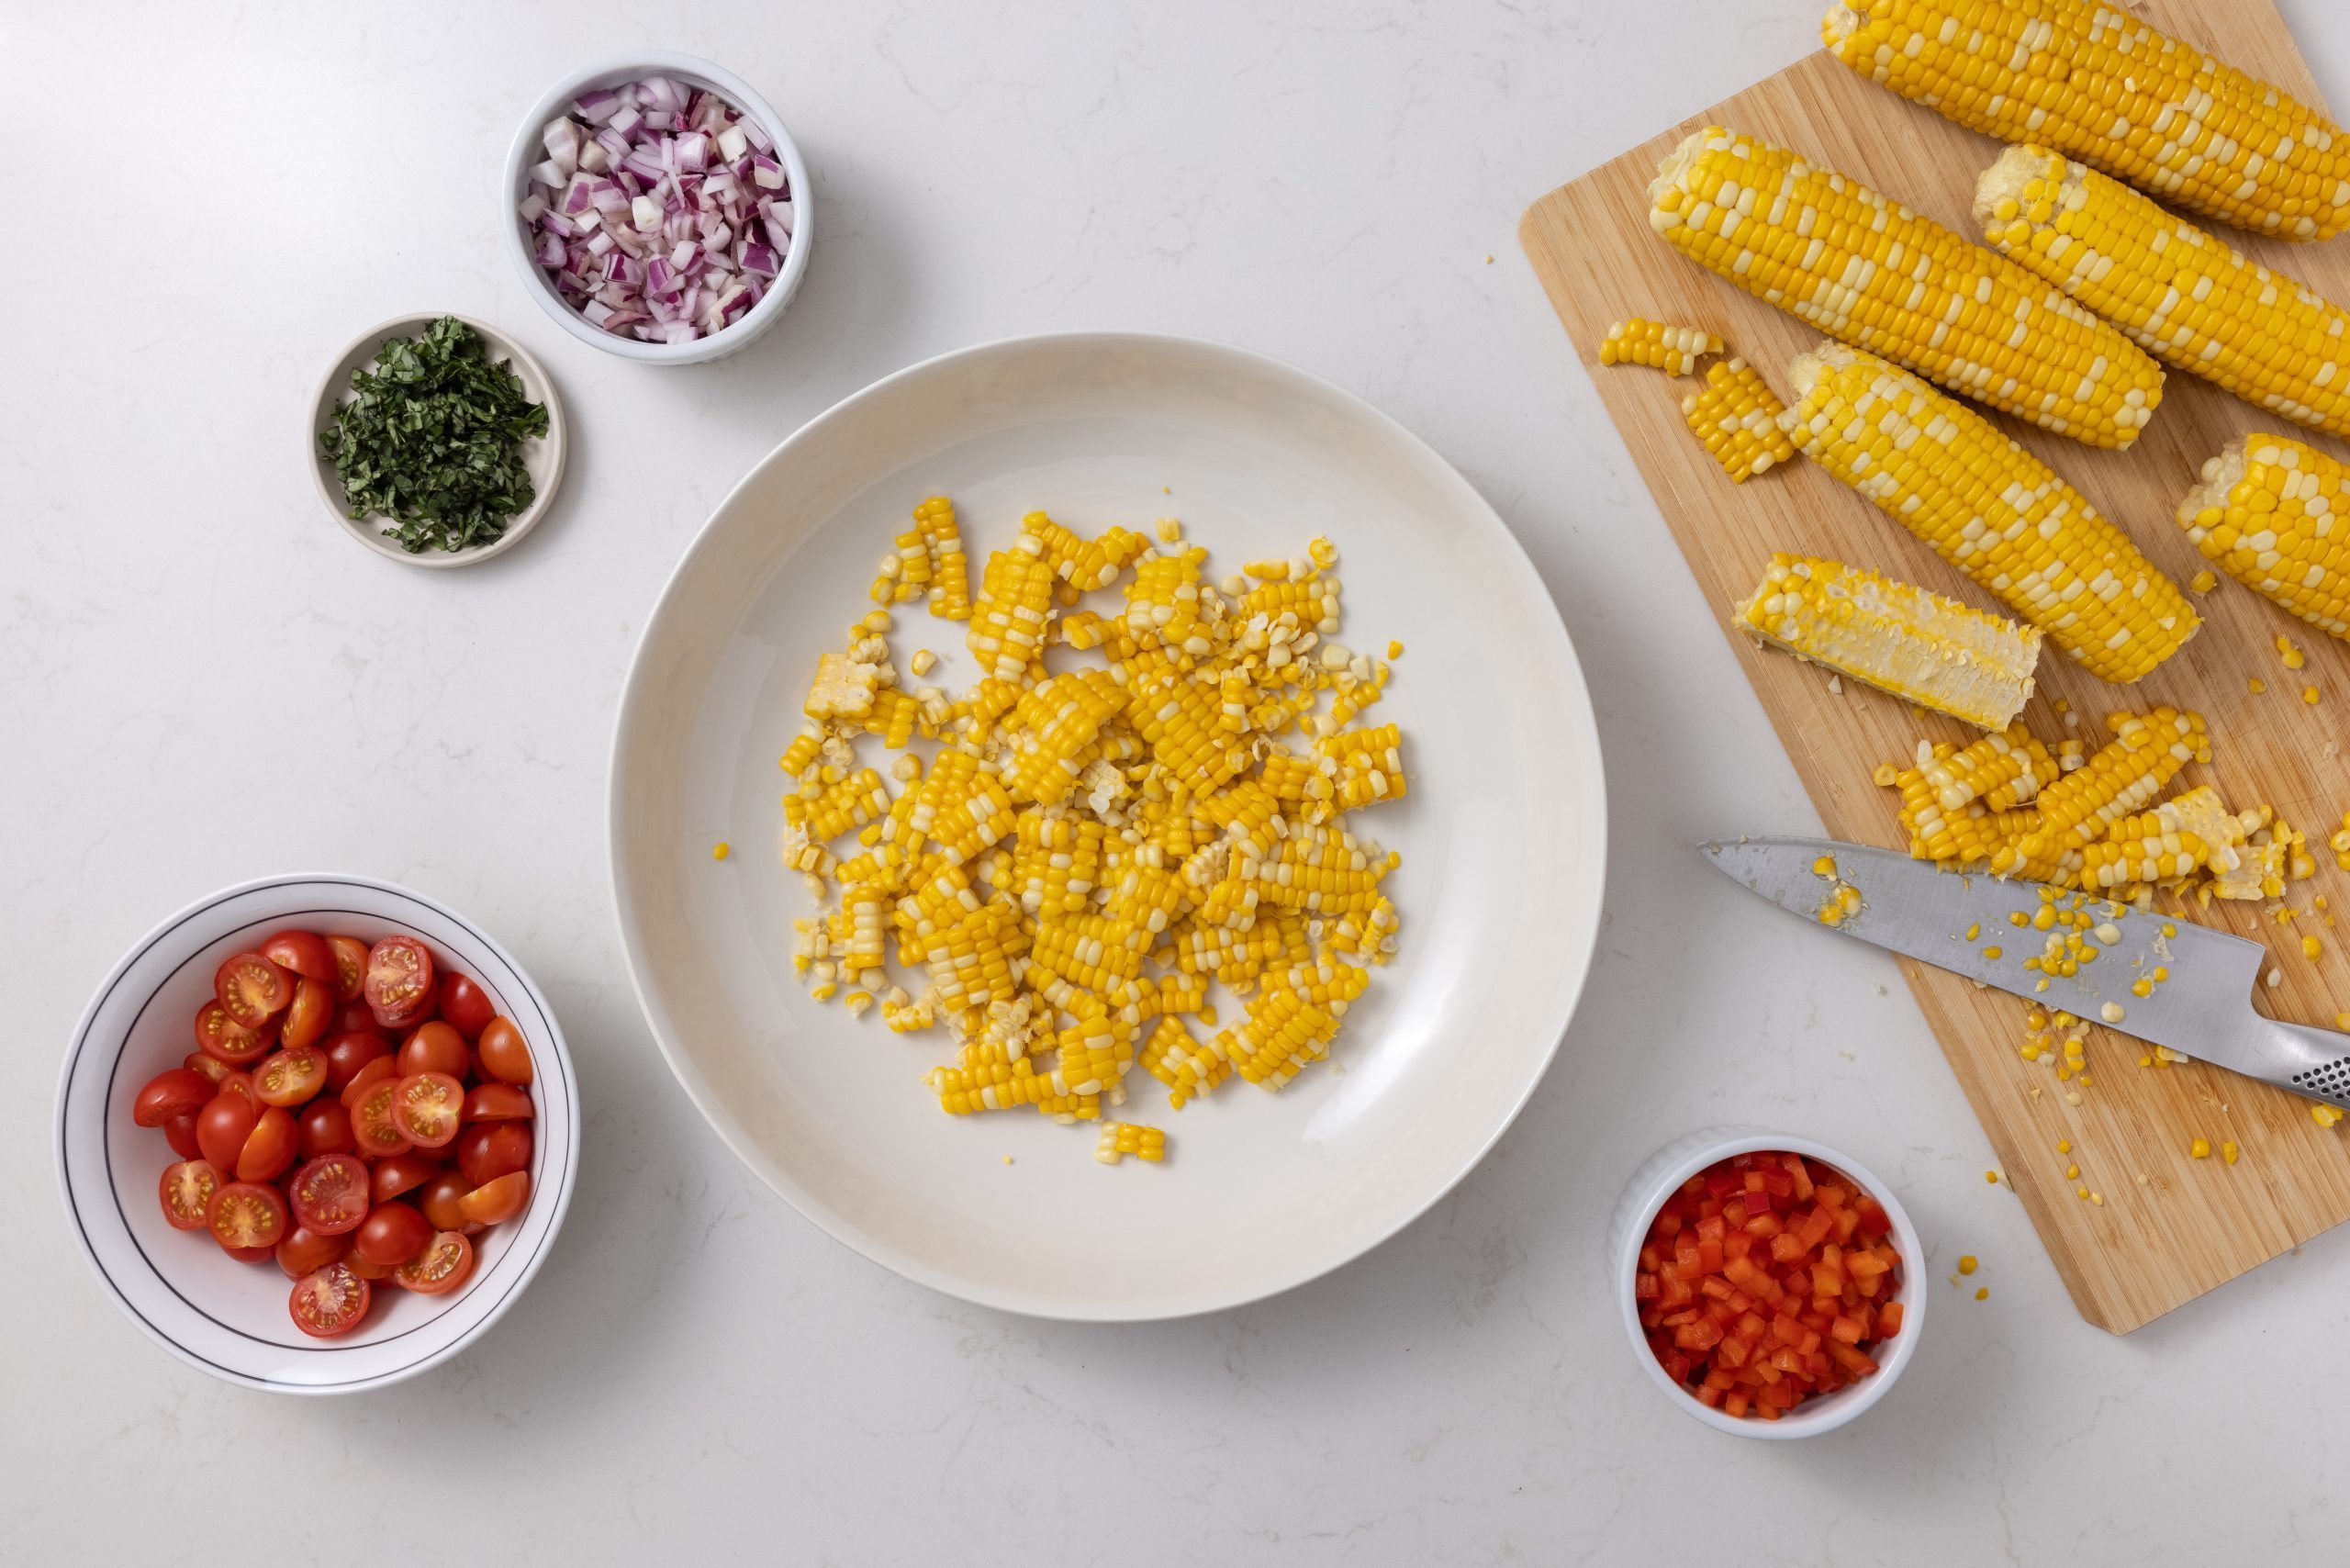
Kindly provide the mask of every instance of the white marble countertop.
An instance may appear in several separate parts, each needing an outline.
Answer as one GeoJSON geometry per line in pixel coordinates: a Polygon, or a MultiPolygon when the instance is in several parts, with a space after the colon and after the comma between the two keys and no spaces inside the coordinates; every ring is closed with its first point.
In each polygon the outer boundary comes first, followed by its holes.
{"type": "MultiPolygon", "coordinates": [[[[1722,888],[1682,846],[1706,832],[1815,830],[1817,822],[1514,242],[1530,198],[1813,48],[1819,0],[1240,4],[518,5],[0,6],[0,84],[20,111],[8,182],[19,235],[0,263],[16,342],[0,362],[0,889],[21,1131],[0,1147],[13,1216],[0,1312],[0,1562],[341,1562],[456,1535],[472,1561],[916,1562],[1674,1562],[1698,1550],[1745,1564],[2342,1561],[2329,1432],[2349,1408],[2350,1238],[2332,1235],[2121,1340],[2078,1320],[2011,1194],[1983,1182],[1988,1148],[1888,960],[1818,937],[1722,888]],[[754,1180],[705,1128],[655,1054],[622,974],[602,861],[605,752],[623,666],[666,567],[732,480],[793,426],[884,372],[972,341],[1050,328],[1116,325],[1200,332],[1281,355],[1366,395],[1431,441],[1490,496],[1539,564],[1592,676],[1615,796],[1608,920],[1593,983],[1556,1065],[1513,1132],[1449,1200],[1371,1257],[1289,1295],[1217,1317],[1118,1329],[1018,1320],[911,1287],[827,1239],[754,1180]],[[181,902],[269,868],[386,874],[444,896],[501,935],[563,1010],[590,1107],[577,1201],[539,1283],[471,1354],[385,1394],[309,1403],[229,1388],[166,1358],[106,1304],[59,1222],[47,1127],[58,1052],[89,990],[132,937],[181,902]],[[1626,1172],[1669,1136],[1735,1115],[1839,1143],[1897,1182],[1943,1271],[1961,1250],[1984,1260],[1966,1294],[1942,1289],[1917,1364],[1866,1421],[1808,1445],[1731,1441],[1671,1411],[1628,1358],[1598,1261],[1603,1218],[1626,1172]],[[786,115],[815,171],[823,233],[803,292],[773,334],[719,365],[663,373],[598,356],[543,319],[492,242],[497,169],[519,114],[560,71],[638,42],[707,54],[755,84],[786,115]],[[453,575],[387,566],[322,524],[300,446],[304,409],[329,354],[368,322],[419,308],[491,319],[532,346],[563,386],[576,441],[566,487],[539,533],[496,564],[453,575]],[[274,1536],[253,1518],[292,1485],[308,1522],[274,1536]]],[[[2324,0],[2286,6],[2336,103],[2350,103],[2350,16],[2324,0]]]]}

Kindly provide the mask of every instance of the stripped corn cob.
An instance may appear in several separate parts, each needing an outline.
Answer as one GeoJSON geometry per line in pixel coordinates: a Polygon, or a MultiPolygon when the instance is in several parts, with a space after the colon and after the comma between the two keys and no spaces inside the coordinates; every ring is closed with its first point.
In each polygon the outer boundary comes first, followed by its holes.
{"type": "Polygon", "coordinates": [[[2133,682],[2158,666],[2192,635],[2200,621],[2183,594],[2077,492],[1980,416],[1908,373],[1865,353],[1830,343],[1796,360],[1792,374],[1798,399],[1787,415],[1791,433],[1807,454],[1855,488],[2100,678],[2119,683],[2133,682]]]}
{"type": "Polygon", "coordinates": [[[2113,179],[2039,147],[2012,147],[1980,177],[1974,209],[1987,243],[2121,328],[2141,347],[2176,367],[2202,376],[2244,400],[2303,425],[2350,435],[2350,315],[2289,278],[2273,273],[2221,241],[2113,179]]]}
{"type": "Polygon", "coordinates": [[[2318,110],[2154,28],[2105,0],[1834,0],[1823,17],[1823,38],[1831,52],[1855,70],[1962,124],[2006,140],[2044,145],[2187,209],[2251,230],[2293,240],[2326,240],[2350,223],[2350,141],[2318,110]]]}
{"type": "Polygon", "coordinates": [[[1686,139],[1664,162],[1651,190],[1652,225],[1676,249],[1769,303],[1779,306],[1836,338],[1908,367],[1953,391],[2091,445],[2127,448],[2160,403],[2163,376],[2158,365],[2114,329],[2009,261],[1840,175],[1743,134],[1711,127],[1686,139]]]}
{"type": "Polygon", "coordinates": [[[1611,323],[1600,349],[1601,364],[1631,364],[1662,369],[1675,377],[1692,374],[1699,357],[1722,353],[1724,346],[1719,339],[1695,328],[1673,327],[1638,317],[1611,323]]]}
{"type": "Polygon", "coordinates": [[[2350,638],[2350,522],[2343,517],[2350,472],[2331,457],[2294,439],[2254,433],[2234,441],[2204,465],[2199,483],[2182,498],[2176,519],[2199,552],[2245,585],[2335,637],[2350,638]]]}
{"type": "Polygon", "coordinates": [[[1825,559],[1775,554],[1753,595],[1735,609],[1733,622],[1804,660],[1818,663],[1892,694],[1990,730],[2004,730],[2030,699],[2042,633],[1868,571],[1825,559]]]}
{"type": "Polygon", "coordinates": [[[1776,421],[1785,409],[1759,374],[1740,357],[1708,366],[1706,388],[1683,399],[1684,420],[1735,483],[1740,483],[1794,459],[1796,452],[1776,421]]]}

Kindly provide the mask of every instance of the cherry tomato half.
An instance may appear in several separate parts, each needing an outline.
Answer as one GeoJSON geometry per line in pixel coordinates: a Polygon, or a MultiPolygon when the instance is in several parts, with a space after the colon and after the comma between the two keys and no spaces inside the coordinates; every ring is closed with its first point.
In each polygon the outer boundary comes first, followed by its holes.
{"type": "Polygon", "coordinates": [[[224,1087],[198,1114],[197,1138],[204,1158],[224,1170],[234,1170],[246,1141],[259,1118],[259,1106],[248,1096],[224,1087]]]}
{"type": "Polygon", "coordinates": [[[377,942],[370,951],[362,993],[382,1024],[398,1025],[421,1017],[433,1000],[434,966],[430,951],[418,938],[397,934],[377,942]]]}
{"type": "Polygon", "coordinates": [[[398,1284],[420,1294],[440,1294],[454,1290],[469,1277],[475,1263],[474,1246],[463,1233],[442,1230],[433,1235],[421,1251],[394,1271],[398,1284]]]}
{"type": "Polygon", "coordinates": [[[304,1227],[322,1235],[339,1236],[358,1228],[370,1210],[371,1181],[367,1164],[353,1153],[334,1153],[313,1159],[296,1171],[288,1189],[295,1216],[304,1227]]]}
{"type": "Polygon", "coordinates": [[[372,1301],[372,1284],[344,1262],[336,1262],[316,1271],[295,1282],[289,1299],[289,1313],[301,1330],[319,1338],[333,1338],[351,1331],[364,1318],[372,1301]]]}
{"type": "Polygon", "coordinates": [[[259,1182],[233,1182],[220,1186],[208,1204],[207,1220],[217,1241],[233,1253],[267,1252],[280,1238],[288,1226],[285,1204],[274,1188],[259,1182]]]}
{"type": "Polygon", "coordinates": [[[527,1204],[531,1188],[530,1177],[526,1171],[516,1170],[486,1182],[460,1201],[460,1209],[467,1219],[483,1226],[492,1226],[511,1218],[521,1212],[527,1204]]]}
{"type": "Polygon", "coordinates": [[[495,1017],[483,1030],[476,1048],[484,1072],[489,1077],[510,1084],[526,1085],[532,1081],[533,1072],[531,1053],[519,1028],[509,1019],[495,1017]]]}
{"type": "Polygon", "coordinates": [[[283,1108],[270,1106],[263,1108],[239,1155],[235,1173],[240,1182],[264,1182],[274,1179],[292,1166],[298,1144],[298,1131],[291,1115],[283,1108]]]}
{"type": "Polygon", "coordinates": [[[183,1066],[188,1070],[198,1073],[216,1085],[232,1070],[229,1065],[207,1051],[198,1049],[184,1059],[183,1066]]]}
{"type": "Polygon", "coordinates": [[[250,1073],[243,1070],[231,1069],[225,1071],[218,1083],[218,1092],[236,1095],[252,1106],[257,1116],[262,1107],[250,1073]]]}
{"type": "Polygon", "coordinates": [[[371,1176],[373,1201],[379,1204],[424,1185],[433,1180],[441,1171],[440,1161],[429,1155],[411,1151],[374,1161],[371,1176]]]}
{"type": "Polygon", "coordinates": [[[471,1226],[459,1207],[461,1200],[473,1190],[473,1185],[460,1172],[443,1169],[420,1190],[417,1200],[427,1219],[437,1231],[466,1231],[471,1226]]]}
{"type": "Polygon", "coordinates": [[[164,1169],[159,1185],[159,1194],[167,1222],[174,1228],[185,1231],[205,1228],[208,1224],[209,1204],[214,1195],[228,1182],[217,1167],[201,1159],[191,1159],[175,1163],[164,1169]]]}
{"type": "Polygon", "coordinates": [[[274,1022],[265,1022],[261,1027],[250,1028],[236,1021],[218,1001],[204,1002],[195,1019],[195,1036],[200,1050],[230,1066],[241,1066],[265,1056],[274,1044],[278,1029],[274,1022]]]}
{"type": "Polygon", "coordinates": [[[356,1099],[347,1097],[356,1150],[372,1159],[407,1152],[412,1144],[394,1114],[399,1090],[408,1080],[384,1075],[364,1086],[353,1084],[356,1099]]]}
{"type": "Polygon", "coordinates": [[[199,1112],[188,1112],[165,1122],[162,1128],[168,1144],[184,1160],[201,1158],[201,1147],[196,1132],[199,1112]]]}
{"type": "Polygon", "coordinates": [[[350,1249],[349,1236],[329,1236],[312,1230],[297,1223],[274,1249],[276,1263],[288,1278],[297,1280],[318,1270],[341,1261],[350,1249]]]}
{"type": "Polygon", "coordinates": [[[302,1158],[311,1159],[326,1154],[353,1151],[355,1146],[348,1113],[337,1100],[321,1098],[314,1101],[305,1107],[297,1119],[302,1158]]]}
{"type": "Polygon", "coordinates": [[[290,1003],[294,991],[291,976],[259,953],[231,955],[216,972],[216,1000],[231,1019],[248,1030],[256,1030],[290,1003]]]}
{"type": "Polygon", "coordinates": [[[287,1047],[308,1046],[324,1036],[337,1012],[331,983],[304,976],[296,982],[293,1000],[285,1014],[281,1033],[281,1043],[287,1047]]]}
{"type": "Polygon", "coordinates": [[[264,1059],[252,1073],[256,1096],[266,1105],[289,1109],[310,1101],[326,1085],[329,1070],[328,1058],[322,1052],[309,1046],[288,1046],[264,1059]]]}
{"type": "Polygon", "coordinates": [[[367,1062],[392,1055],[392,1047],[380,1035],[369,1032],[348,1032],[336,1035],[325,1043],[323,1049],[328,1064],[327,1088],[338,1094],[349,1085],[359,1071],[367,1062]]]}
{"type": "Polygon", "coordinates": [[[464,1038],[454,1026],[444,1021],[437,1020],[424,1024],[407,1036],[398,1054],[399,1070],[405,1075],[434,1071],[462,1081],[472,1059],[464,1038]]]}
{"type": "Polygon", "coordinates": [[[419,1254],[436,1234],[421,1214],[409,1204],[396,1200],[373,1208],[354,1236],[353,1251],[356,1256],[380,1266],[395,1268],[419,1254]]]}
{"type": "Polygon", "coordinates": [[[532,1158],[533,1143],[531,1123],[516,1120],[476,1123],[463,1129],[456,1143],[458,1168],[466,1181],[476,1187],[512,1172],[527,1170],[532,1158]]]}
{"type": "Polygon", "coordinates": [[[466,1093],[463,1113],[464,1120],[468,1123],[515,1119],[529,1120],[534,1118],[534,1106],[527,1091],[511,1084],[490,1082],[476,1085],[466,1093]]]}
{"type": "Polygon", "coordinates": [[[345,935],[330,935],[326,941],[335,964],[335,984],[338,1002],[348,1004],[362,1000],[368,955],[368,945],[357,938],[345,935]]]}
{"type": "Polygon", "coordinates": [[[289,929],[274,934],[260,946],[259,953],[274,964],[295,974],[323,981],[331,987],[337,980],[337,965],[327,942],[310,932],[289,929]]]}
{"type": "Polygon", "coordinates": [[[477,1039],[495,1016],[495,1009],[486,992],[469,977],[452,971],[444,971],[441,980],[439,1002],[441,1016],[453,1025],[468,1043],[477,1039]]]}
{"type": "Polygon", "coordinates": [[[420,1148],[436,1148],[445,1146],[458,1135],[466,1092],[455,1077],[436,1070],[412,1073],[400,1080],[391,1102],[391,1118],[402,1136],[420,1148]]]}
{"type": "Polygon", "coordinates": [[[218,1092],[215,1082],[206,1076],[185,1067],[164,1070],[141,1088],[134,1103],[133,1122],[140,1127],[158,1127],[185,1114],[201,1109],[218,1092]]]}
{"type": "Polygon", "coordinates": [[[338,1097],[347,1109],[353,1108],[371,1087],[388,1079],[397,1080],[399,1076],[396,1058],[388,1053],[362,1063],[338,1097]]]}
{"type": "Polygon", "coordinates": [[[340,1005],[330,1033],[331,1037],[354,1033],[369,1034],[387,1038],[387,1032],[377,1021],[372,1009],[363,1000],[345,1002],[340,1005]]]}

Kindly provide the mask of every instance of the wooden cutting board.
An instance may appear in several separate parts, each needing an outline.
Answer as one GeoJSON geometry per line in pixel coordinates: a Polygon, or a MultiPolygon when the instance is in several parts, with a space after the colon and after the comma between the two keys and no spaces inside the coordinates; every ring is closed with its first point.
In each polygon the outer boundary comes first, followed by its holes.
{"type": "MultiPolygon", "coordinates": [[[[1651,230],[1646,191],[1659,161],[1684,135],[1712,123],[1747,130],[1812,157],[1969,236],[1975,180],[2001,147],[1866,81],[1822,50],[1536,201],[1521,221],[1521,241],[1719,622],[1751,590],[1774,551],[1817,554],[1870,566],[1988,609],[1997,603],[1827,472],[1804,462],[1733,487],[1683,423],[1678,401],[1703,383],[1639,367],[1599,365],[1598,349],[1610,320],[1635,315],[1712,330],[1789,398],[1788,364],[1818,333],[1683,258],[1651,230]]],[[[2021,1060],[2023,1002],[1905,959],[1903,972],[2080,1311],[2092,1324],[2123,1334],[2350,1216],[2350,1127],[2318,1129],[2301,1099],[2201,1064],[2142,1069],[2140,1044],[2098,1029],[2088,1038],[2089,1082],[2075,1105],[2049,1065],[2021,1060]],[[2195,1137],[2241,1145],[2239,1164],[2188,1157],[2195,1137]]],[[[2207,624],[2182,652],[2132,689],[2105,685],[2050,651],[2025,722],[2050,742],[2066,733],[2052,701],[2068,700],[2092,750],[2106,741],[2105,713],[2166,703],[2202,711],[2214,734],[2215,756],[2181,783],[2211,782],[2238,808],[2265,801],[2310,835],[2320,874],[2288,888],[2289,924],[2263,904],[2215,905],[2197,918],[2268,943],[2283,979],[2260,1002],[2281,1017],[2323,1025],[2350,1004],[2350,920],[2331,930],[2314,897],[2350,915],[2350,884],[2324,844],[2350,803],[2350,651],[2224,577],[2199,604],[2207,624]],[[2273,640],[2282,631],[2309,655],[2304,671],[2284,669],[2273,640]],[[2327,951],[2313,964],[2299,948],[2303,932],[2318,934],[2327,951]],[[2313,709],[2299,694],[2311,681],[2322,691],[2313,709]]],[[[1870,781],[1878,762],[1908,759],[1919,736],[1964,742],[1975,733],[1851,683],[1831,693],[1825,672],[1730,634],[1739,657],[1832,836],[1898,846],[1895,795],[1870,781]]],[[[2172,521],[2177,499],[2226,439],[2263,427],[2299,433],[2195,378],[2173,372],[2156,418],[2129,453],[2098,452],[2009,420],[2003,425],[2083,492],[2183,586],[2203,564],[2172,521]]],[[[2315,104],[2316,88],[2271,0],[2132,0],[2131,11],[2248,70],[2315,104]]],[[[2350,237],[2315,247],[2266,242],[2221,230],[2242,248],[2338,301],[2350,302],[2350,237]]],[[[2309,437],[2348,462],[2341,443],[2309,437]]]]}

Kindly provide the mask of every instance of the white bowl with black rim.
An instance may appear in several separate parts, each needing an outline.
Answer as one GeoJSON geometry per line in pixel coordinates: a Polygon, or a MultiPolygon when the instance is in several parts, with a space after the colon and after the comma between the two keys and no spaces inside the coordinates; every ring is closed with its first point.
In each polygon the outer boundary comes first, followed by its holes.
{"type": "Polygon", "coordinates": [[[56,1108],[56,1163],[71,1228],[103,1287],[141,1331],[184,1361],[231,1383],[278,1393],[329,1395],[379,1388],[417,1374],[466,1349],[500,1316],[534,1276],[562,1223],[576,1180],[580,1117],[575,1074],[557,1020],[543,995],[504,948],[461,914],[426,895],[383,880],[335,873],[271,877],[218,891],[171,916],[135,944],[102,982],[76,1026],[64,1067],[56,1108]],[[416,936],[483,987],[498,1012],[520,1025],[534,1057],[532,1196],[522,1215],[477,1237],[476,1271],[456,1292],[432,1297],[379,1286],[368,1318],[347,1337],[320,1340],[303,1335],[286,1311],[291,1283],[274,1264],[235,1262],[205,1233],[173,1230],[155,1195],[163,1169],[177,1158],[159,1133],[132,1124],[132,1102],[142,1085],[194,1048],[191,1024],[222,960],[288,925],[375,941],[398,932],[416,936]]]}

